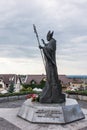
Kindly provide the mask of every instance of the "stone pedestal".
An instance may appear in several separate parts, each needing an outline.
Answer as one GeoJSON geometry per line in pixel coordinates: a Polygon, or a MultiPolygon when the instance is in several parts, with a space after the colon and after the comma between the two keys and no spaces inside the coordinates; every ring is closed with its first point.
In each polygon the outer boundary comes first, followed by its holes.
{"type": "Polygon", "coordinates": [[[18,113],[18,116],[28,121],[35,123],[51,123],[64,124],[72,122],[78,120],[85,118],[85,117],[79,105],[75,99],[71,99],[67,98],[65,103],[57,104],[42,104],[38,102],[31,102],[31,99],[27,99],[23,104],[20,109],[18,113]]]}

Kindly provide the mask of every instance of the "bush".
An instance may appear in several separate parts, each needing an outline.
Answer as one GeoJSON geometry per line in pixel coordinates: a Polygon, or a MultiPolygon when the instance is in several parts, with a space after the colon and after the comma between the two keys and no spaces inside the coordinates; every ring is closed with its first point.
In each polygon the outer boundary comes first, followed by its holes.
{"type": "Polygon", "coordinates": [[[35,88],[39,88],[43,89],[43,88],[45,85],[45,81],[42,80],[40,83],[41,84],[22,84],[23,88],[27,88],[26,89],[30,87],[33,89],[35,88]]]}
{"type": "Polygon", "coordinates": [[[13,93],[14,91],[14,85],[13,81],[10,81],[10,83],[8,91],[9,93],[13,93]]]}
{"type": "Polygon", "coordinates": [[[70,94],[74,94],[75,96],[75,94],[87,96],[87,90],[79,91],[80,90],[73,91],[67,90],[66,93],[70,94]]]}
{"type": "Polygon", "coordinates": [[[32,92],[27,91],[29,92],[25,91],[26,92],[23,91],[21,92],[9,93],[4,94],[0,94],[0,97],[4,97],[13,96],[17,96],[30,94],[38,94],[38,92],[30,91],[32,92]]]}
{"type": "Polygon", "coordinates": [[[29,92],[33,91],[31,87],[25,88],[24,87],[19,91],[22,92],[29,92]]]}
{"type": "Polygon", "coordinates": [[[21,92],[25,92],[26,90],[27,89],[23,87],[20,91],[21,92]]]}

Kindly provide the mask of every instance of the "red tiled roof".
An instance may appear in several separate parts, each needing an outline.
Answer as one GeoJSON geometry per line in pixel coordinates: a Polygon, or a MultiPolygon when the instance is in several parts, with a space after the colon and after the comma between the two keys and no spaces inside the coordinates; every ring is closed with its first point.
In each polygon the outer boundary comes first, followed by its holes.
{"type": "MultiPolygon", "coordinates": [[[[30,83],[33,79],[38,85],[45,77],[46,79],[46,75],[27,75],[27,80],[26,78],[25,84],[30,84],[30,83]]],[[[71,82],[71,78],[70,80],[66,75],[59,75],[59,79],[64,83],[62,84],[69,84],[67,83],[71,82]]]]}
{"type": "Polygon", "coordinates": [[[39,83],[47,76],[43,75],[27,75],[27,78],[25,83],[27,84],[31,84],[29,83],[33,80],[36,81],[37,84],[41,84],[39,83]]]}
{"type": "Polygon", "coordinates": [[[59,75],[59,79],[62,80],[60,81],[64,83],[62,84],[67,84],[71,82],[72,80],[73,79],[69,79],[66,75],[59,75]]]}
{"type": "Polygon", "coordinates": [[[79,84],[80,84],[84,82],[80,79],[72,79],[72,83],[79,84]]]}
{"type": "Polygon", "coordinates": [[[2,79],[5,84],[9,84],[10,81],[13,77],[13,81],[16,82],[17,82],[18,76],[14,74],[0,74],[0,79],[2,79]]]}

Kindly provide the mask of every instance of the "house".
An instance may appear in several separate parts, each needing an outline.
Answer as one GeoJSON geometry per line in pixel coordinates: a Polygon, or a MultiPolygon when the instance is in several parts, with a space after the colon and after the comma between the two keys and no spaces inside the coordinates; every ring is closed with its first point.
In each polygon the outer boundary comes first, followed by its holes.
{"type": "MultiPolygon", "coordinates": [[[[43,75],[26,75],[25,80],[24,79],[22,83],[25,84],[30,84],[28,85],[33,84],[38,84],[38,86],[41,82],[42,81],[46,81],[46,75],[42,74],[43,75]]],[[[71,81],[71,79],[70,79],[65,75],[59,75],[59,79],[61,82],[63,89],[64,90],[66,90],[67,86],[69,86],[69,85],[71,81]]]]}
{"type": "Polygon", "coordinates": [[[19,76],[15,74],[0,74],[0,92],[5,91],[3,90],[8,90],[11,80],[12,81],[14,85],[14,91],[18,92],[22,87],[21,85],[21,81],[19,76]]]}
{"type": "Polygon", "coordinates": [[[16,75],[15,78],[14,87],[15,89],[14,90],[15,92],[19,92],[22,88],[22,84],[21,80],[20,75],[16,75]]]}
{"type": "Polygon", "coordinates": [[[68,87],[69,87],[71,82],[72,82],[72,79],[69,78],[65,75],[59,75],[59,79],[61,82],[62,86],[62,90],[65,91],[66,91],[68,87]]]}
{"type": "Polygon", "coordinates": [[[78,78],[72,78],[72,82],[71,80],[70,85],[68,89],[73,90],[84,90],[84,85],[82,80],[78,78]]]}
{"type": "Polygon", "coordinates": [[[46,75],[42,75],[44,74],[40,75],[26,75],[25,81],[22,83],[27,84],[40,84],[42,80],[43,81],[46,81],[46,75]]]}
{"type": "Polygon", "coordinates": [[[5,89],[5,85],[2,77],[0,77],[0,91],[3,91],[5,89]]]}
{"type": "Polygon", "coordinates": [[[59,75],[59,79],[61,82],[62,86],[67,86],[65,87],[69,86],[70,82],[72,82],[72,80],[65,75],[59,75]]]}

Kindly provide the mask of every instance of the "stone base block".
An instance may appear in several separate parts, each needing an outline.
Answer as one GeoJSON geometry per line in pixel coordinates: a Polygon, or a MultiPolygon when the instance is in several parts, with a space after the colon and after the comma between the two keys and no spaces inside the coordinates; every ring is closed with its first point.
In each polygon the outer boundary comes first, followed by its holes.
{"type": "Polygon", "coordinates": [[[79,105],[75,99],[71,99],[67,98],[65,103],[57,104],[42,104],[38,102],[31,102],[31,99],[27,99],[23,104],[20,109],[18,113],[18,116],[28,121],[35,123],[51,123],[64,124],[72,122],[78,120],[85,118],[85,117],[79,105]]]}

